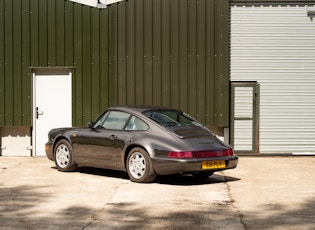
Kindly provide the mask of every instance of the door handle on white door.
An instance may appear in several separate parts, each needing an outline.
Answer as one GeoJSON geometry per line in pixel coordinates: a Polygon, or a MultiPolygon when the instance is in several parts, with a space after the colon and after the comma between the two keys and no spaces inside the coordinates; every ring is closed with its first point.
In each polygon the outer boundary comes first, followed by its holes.
{"type": "Polygon", "coordinates": [[[37,120],[39,115],[43,115],[45,113],[43,111],[39,111],[38,107],[36,107],[36,118],[37,120]]]}

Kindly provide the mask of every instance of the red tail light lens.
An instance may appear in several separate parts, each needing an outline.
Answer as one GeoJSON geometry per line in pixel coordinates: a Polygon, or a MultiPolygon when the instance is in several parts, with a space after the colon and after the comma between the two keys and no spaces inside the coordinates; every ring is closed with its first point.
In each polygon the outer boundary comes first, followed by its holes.
{"type": "Polygon", "coordinates": [[[168,157],[171,158],[193,158],[193,153],[191,152],[169,152],[168,157]]]}
{"type": "Polygon", "coordinates": [[[177,159],[184,158],[203,158],[214,157],[229,156],[233,156],[234,154],[233,150],[231,149],[227,149],[225,150],[214,150],[204,151],[188,152],[190,151],[184,152],[169,152],[168,157],[169,158],[179,158],[177,159]]]}

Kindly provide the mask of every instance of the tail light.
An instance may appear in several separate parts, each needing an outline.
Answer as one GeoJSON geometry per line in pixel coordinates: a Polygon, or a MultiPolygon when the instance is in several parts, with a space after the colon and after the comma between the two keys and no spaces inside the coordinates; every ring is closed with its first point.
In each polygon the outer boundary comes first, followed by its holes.
{"type": "Polygon", "coordinates": [[[232,156],[234,155],[234,151],[231,149],[226,149],[224,150],[218,150],[200,151],[196,151],[192,152],[188,151],[184,152],[175,152],[173,151],[168,153],[168,158],[179,158],[177,159],[184,158],[202,158],[215,157],[228,156],[232,156]]]}

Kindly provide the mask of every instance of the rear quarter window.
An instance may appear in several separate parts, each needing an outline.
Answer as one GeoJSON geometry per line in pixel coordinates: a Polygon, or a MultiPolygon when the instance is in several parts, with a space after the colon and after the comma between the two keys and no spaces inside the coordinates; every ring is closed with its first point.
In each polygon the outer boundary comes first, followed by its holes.
{"type": "Polygon", "coordinates": [[[134,116],[132,116],[128,123],[126,127],[126,130],[143,131],[145,131],[149,129],[149,127],[145,122],[138,118],[134,116]]]}

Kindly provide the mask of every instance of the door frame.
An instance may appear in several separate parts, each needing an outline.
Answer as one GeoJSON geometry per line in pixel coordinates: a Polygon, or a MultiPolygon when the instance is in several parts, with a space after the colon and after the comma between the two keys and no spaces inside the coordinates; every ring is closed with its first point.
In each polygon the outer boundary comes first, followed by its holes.
{"type": "Polygon", "coordinates": [[[259,121],[260,111],[260,85],[256,82],[258,81],[231,81],[230,84],[230,94],[231,98],[230,109],[230,143],[232,147],[234,147],[235,135],[235,121],[240,120],[248,121],[252,121],[252,135],[253,133],[252,142],[252,146],[251,150],[235,150],[236,154],[237,152],[248,153],[259,153],[259,134],[260,124],[259,126],[260,120],[259,121]],[[252,100],[252,106],[253,104],[252,113],[252,117],[236,117],[235,114],[235,88],[238,87],[250,87],[253,89],[252,100]]]}

